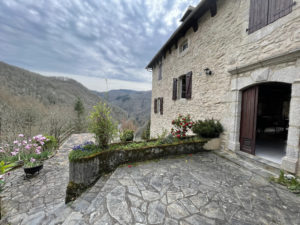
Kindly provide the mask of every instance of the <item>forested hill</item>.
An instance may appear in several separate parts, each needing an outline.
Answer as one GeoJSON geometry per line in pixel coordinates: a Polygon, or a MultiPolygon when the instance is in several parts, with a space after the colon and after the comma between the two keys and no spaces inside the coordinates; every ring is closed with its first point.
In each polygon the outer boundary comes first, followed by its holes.
{"type": "MultiPolygon", "coordinates": [[[[87,116],[89,110],[101,100],[102,98],[79,83],[72,79],[53,77],[46,77],[39,74],[0,62],[0,134],[3,136],[12,135],[18,132],[26,132],[30,123],[30,132],[35,133],[49,132],[53,128],[54,118],[56,123],[63,124],[71,123],[74,115],[74,105],[77,98],[80,98],[84,105],[87,116]]],[[[115,120],[120,121],[127,118],[127,113],[119,107],[112,107],[112,115],[115,120]]]]}
{"type": "Polygon", "coordinates": [[[125,110],[128,114],[129,118],[136,122],[138,126],[143,126],[145,123],[149,121],[150,117],[151,107],[151,91],[140,91],[126,90],[122,89],[120,90],[113,90],[106,92],[94,92],[96,93],[101,97],[106,100],[114,106],[120,107],[121,109],[125,110]]]}

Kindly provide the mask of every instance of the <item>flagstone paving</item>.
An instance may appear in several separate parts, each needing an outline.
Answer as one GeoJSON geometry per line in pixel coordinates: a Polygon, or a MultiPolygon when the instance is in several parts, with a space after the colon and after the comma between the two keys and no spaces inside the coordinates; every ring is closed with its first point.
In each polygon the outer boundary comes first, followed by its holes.
{"type": "Polygon", "coordinates": [[[10,224],[19,224],[22,220],[24,225],[35,224],[33,223],[27,223],[26,220],[46,217],[47,213],[51,211],[60,205],[64,204],[66,188],[68,183],[69,169],[68,155],[73,146],[83,143],[86,141],[93,140],[93,135],[89,134],[74,134],[62,145],[56,155],[52,158],[44,162],[43,168],[38,175],[30,179],[24,179],[24,171],[22,168],[12,171],[6,182],[5,189],[1,194],[2,198],[2,213],[4,212],[5,221],[3,219],[1,224],[7,224],[7,219],[10,224]]]}
{"type": "MultiPolygon", "coordinates": [[[[23,180],[15,175],[10,184],[10,196],[4,200],[4,205],[10,205],[11,209],[10,224],[55,224],[72,225],[78,224],[82,225],[89,224],[133,224],[137,225],[148,224],[186,225],[213,224],[299,224],[300,218],[300,198],[285,189],[271,183],[267,180],[211,152],[204,152],[198,154],[168,158],[157,161],[151,161],[137,164],[130,167],[124,166],[120,167],[109,176],[102,177],[91,189],[87,191],[73,203],[68,205],[63,204],[64,196],[67,180],[67,165],[56,165],[52,160],[45,165],[45,171],[31,181],[30,185],[25,184],[23,180]],[[51,164],[56,172],[47,176],[51,169],[51,164]],[[29,204],[30,201],[30,206],[24,207],[20,204],[29,204]],[[18,204],[8,204],[7,201],[18,204]],[[51,180],[51,176],[58,176],[51,180]],[[41,196],[44,200],[38,200],[41,196]],[[51,204],[56,205],[50,208],[51,204]],[[47,183],[48,178],[51,182],[47,183]]],[[[62,149],[65,154],[74,143],[76,138],[86,139],[80,136],[72,136],[62,149]]],[[[57,155],[56,162],[61,157],[57,155]]]]}

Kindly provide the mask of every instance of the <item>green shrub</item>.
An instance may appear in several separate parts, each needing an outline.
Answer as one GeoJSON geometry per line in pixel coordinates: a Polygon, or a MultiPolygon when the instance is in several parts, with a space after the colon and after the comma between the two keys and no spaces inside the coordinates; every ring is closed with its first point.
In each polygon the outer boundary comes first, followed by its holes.
{"type": "Polygon", "coordinates": [[[151,125],[150,121],[149,121],[146,126],[146,127],[143,131],[141,137],[143,140],[149,140],[150,138],[150,125],[151,125]]]}
{"type": "Polygon", "coordinates": [[[219,137],[219,136],[223,131],[223,127],[220,122],[213,119],[208,119],[210,120],[199,120],[193,123],[192,131],[200,137],[207,138],[214,138],[219,137]]]}
{"type": "Polygon", "coordinates": [[[107,103],[99,102],[98,105],[94,106],[92,111],[89,116],[89,131],[95,134],[95,138],[97,143],[99,147],[103,148],[107,148],[107,147],[109,143],[112,139],[117,130],[117,127],[115,123],[114,123],[110,114],[111,113],[110,108],[105,104],[107,103]]]}
{"type": "Polygon", "coordinates": [[[175,142],[175,139],[173,135],[171,134],[170,134],[159,141],[161,142],[159,143],[164,144],[171,144],[175,142]]]}
{"type": "Polygon", "coordinates": [[[132,130],[126,129],[128,130],[124,130],[120,135],[120,140],[123,142],[133,141],[134,137],[134,131],[132,130]]]}
{"type": "Polygon", "coordinates": [[[46,151],[52,151],[58,147],[58,143],[55,137],[53,136],[44,136],[47,138],[47,142],[46,140],[45,143],[43,146],[43,150],[46,151]]]}

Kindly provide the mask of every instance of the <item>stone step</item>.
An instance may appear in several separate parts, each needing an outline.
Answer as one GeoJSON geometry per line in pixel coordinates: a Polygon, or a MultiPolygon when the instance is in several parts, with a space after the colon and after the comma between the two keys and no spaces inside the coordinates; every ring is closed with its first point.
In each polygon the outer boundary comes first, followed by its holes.
{"type": "Polygon", "coordinates": [[[212,152],[244,168],[249,170],[254,173],[267,179],[271,177],[278,177],[280,170],[275,163],[269,162],[270,161],[267,162],[263,160],[262,159],[243,152],[237,154],[231,151],[227,150],[217,150],[212,152]]]}
{"type": "Polygon", "coordinates": [[[279,175],[281,169],[280,168],[280,164],[276,163],[273,162],[262,158],[258,156],[253,155],[240,151],[238,151],[237,154],[243,159],[252,163],[253,164],[263,168],[266,170],[276,174],[279,175]]]}

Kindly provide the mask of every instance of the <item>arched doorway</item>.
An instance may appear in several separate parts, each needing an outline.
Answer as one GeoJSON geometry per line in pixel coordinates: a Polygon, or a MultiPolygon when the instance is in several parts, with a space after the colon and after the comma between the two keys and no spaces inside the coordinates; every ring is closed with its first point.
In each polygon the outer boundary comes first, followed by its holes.
{"type": "Polygon", "coordinates": [[[291,96],[291,84],[276,82],[267,82],[269,83],[264,83],[254,86],[252,86],[242,91],[241,117],[240,128],[240,150],[252,154],[259,156],[277,163],[281,163],[282,158],[285,156],[286,152],[289,117],[289,111],[291,96]]]}

